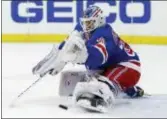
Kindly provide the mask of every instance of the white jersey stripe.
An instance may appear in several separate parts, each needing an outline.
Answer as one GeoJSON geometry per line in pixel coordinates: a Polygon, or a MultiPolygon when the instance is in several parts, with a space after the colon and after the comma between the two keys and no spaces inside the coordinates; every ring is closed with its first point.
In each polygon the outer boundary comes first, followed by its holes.
{"type": "Polygon", "coordinates": [[[141,69],[140,66],[137,65],[133,63],[129,62],[120,62],[122,63],[118,63],[121,65],[135,70],[139,72],[140,73],[141,73],[141,69]]]}

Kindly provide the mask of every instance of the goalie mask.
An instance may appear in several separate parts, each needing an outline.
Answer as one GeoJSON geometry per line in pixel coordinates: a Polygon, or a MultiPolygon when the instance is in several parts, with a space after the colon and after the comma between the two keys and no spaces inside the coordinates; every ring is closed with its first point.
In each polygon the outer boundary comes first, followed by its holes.
{"type": "Polygon", "coordinates": [[[85,10],[82,18],[80,18],[80,23],[82,27],[84,32],[90,32],[101,26],[103,26],[105,23],[105,17],[103,16],[103,12],[99,7],[95,6],[91,6],[89,7],[85,10]]]}

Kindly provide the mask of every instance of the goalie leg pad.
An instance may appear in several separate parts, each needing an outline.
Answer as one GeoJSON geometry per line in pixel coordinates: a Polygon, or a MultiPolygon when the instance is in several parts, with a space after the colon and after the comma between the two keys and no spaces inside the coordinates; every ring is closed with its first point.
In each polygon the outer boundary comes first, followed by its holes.
{"type": "Polygon", "coordinates": [[[98,81],[94,76],[93,78],[95,79],[88,82],[81,82],[77,83],[76,87],[75,87],[73,99],[75,103],[82,107],[85,107],[86,105],[86,108],[104,112],[104,109],[101,108],[103,108],[107,109],[113,106],[113,105],[115,101],[115,97],[114,93],[106,83],[98,81]],[[94,100],[98,101],[103,100],[98,104],[100,105],[92,105],[92,102],[90,102],[94,100]]]}
{"type": "Polygon", "coordinates": [[[60,83],[59,88],[59,95],[62,96],[72,96],[73,94],[73,92],[77,83],[80,82],[84,82],[85,80],[85,72],[83,71],[65,71],[61,73],[60,83]]]}

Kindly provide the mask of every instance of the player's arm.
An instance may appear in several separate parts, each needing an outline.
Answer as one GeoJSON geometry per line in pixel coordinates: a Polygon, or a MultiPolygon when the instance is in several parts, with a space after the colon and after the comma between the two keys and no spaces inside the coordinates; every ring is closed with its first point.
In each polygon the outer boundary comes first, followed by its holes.
{"type": "Polygon", "coordinates": [[[94,38],[90,39],[90,42],[88,39],[88,43],[87,41],[86,45],[88,53],[89,54],[87,59],[85,63],[86,66],[90,69],[95,69],[102,65],[102,64],[106,63],[106,62],[108,59],[108,52],[109,52],[106,47],[107,42],[104,37],[96,37],[98,38],[94,38]]]}
{"type": "Polygon", "coordinates": [[[108,54],[109,50],[107,50],[106,45],[107,43],[104,37],[94,37],[90,39],[85,43],[83,39],[79,37],[75,37],[75,38],[70,39],[70,42],[68,41],[65,46],[66,55],[64,55],[64,60],[75,63],[81,63],[85,64],[86,67],[90,69],[96,69],[103,64],[108,60],[108,54]]]}
{"type": "Polygon", "coordinates": [[[67,41],[67,42],[64,47],[65,55],[63,55],[63,60],[67,62],[80,63],[86,64],[85,65],[86,67],[90,69],[96,69],[103,64],[108,60],[108,52],[109,52],[106,47],[106,41],[104,37],[94,37],[90,39],[85,43],[85,42],[82,38],[78,37],[74,37],[67,41]]]}

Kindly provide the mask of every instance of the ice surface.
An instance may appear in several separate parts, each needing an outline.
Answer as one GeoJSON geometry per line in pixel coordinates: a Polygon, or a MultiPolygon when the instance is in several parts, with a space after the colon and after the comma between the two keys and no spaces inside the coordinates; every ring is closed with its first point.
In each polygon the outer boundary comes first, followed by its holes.
{"type": "MultiPolygon", "coordinates": [[[[23,90],[27,87],[39,77],[33,76],[31,72],[32,67],[48,53],[52,49],[52,44],[39,44],[2,44],[2,117],[9,118],[31,118],[35,117],[42,118],[71,117],[119,117],[167,117],[167,75],[166,77],[167,69],[167,46],[160,46],[138,45],[134,45],[132,46],[139,54],[142,64],[142,74],[141,79],[138,85],[144,88],[146,92],[147,92],[153,95],[150,97],[139,99],[129,99],[119,100],[110,112],[105,114],[89,113],[79,108],[72,107],[72,103],[70,99],[58,97],[59,75],[53,77],[49,76],[44,77],[40,82],[16,102],[13,108],[9,107],[9,105],[14,98],[23,90]],[[64,110],[58,107],[59,104],[64,104],[69,105],[69,110],[64,110]]],[[[70,64],[66,66],[64,70],[79,69],[83,70],[83,67],[74,66],[70,64]]]]}

